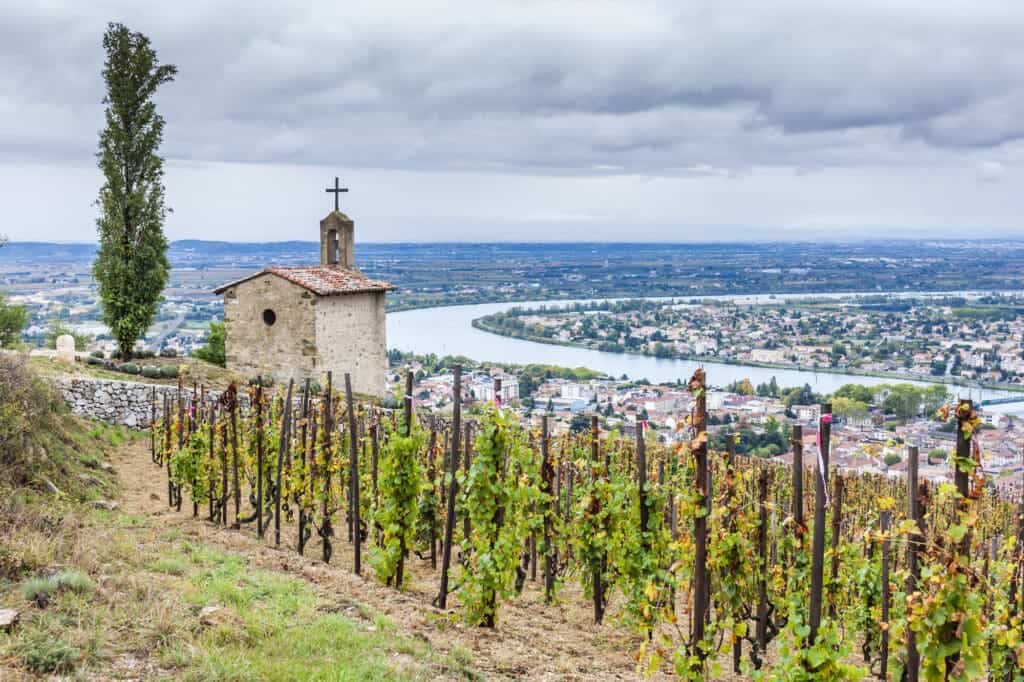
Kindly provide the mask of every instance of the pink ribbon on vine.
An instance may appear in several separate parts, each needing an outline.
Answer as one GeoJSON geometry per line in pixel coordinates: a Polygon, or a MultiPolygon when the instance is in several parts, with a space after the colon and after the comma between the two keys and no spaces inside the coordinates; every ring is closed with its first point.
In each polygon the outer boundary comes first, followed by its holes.
{"type": "Polygon", "coordinates": [[[823,441],[822,434],[824,425],[831,425],[833,420],[831,413],[825,413],[820,416],[817,434],[818,458],[818,462],[819,474],[821,478],[824,492],[825,506],[829,506],[829,498],[827,473],[823,455],[823,441]]]}

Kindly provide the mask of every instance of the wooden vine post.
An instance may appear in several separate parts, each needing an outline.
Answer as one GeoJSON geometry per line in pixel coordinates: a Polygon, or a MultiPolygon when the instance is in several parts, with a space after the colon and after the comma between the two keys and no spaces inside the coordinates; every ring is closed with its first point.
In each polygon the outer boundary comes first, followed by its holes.
{"type": "MultiPolygon", "coordinates": [[[[959,400],[956,412],[956,445],[954,475],[954,481],[958,496],[957,510],[962,512],[966,510],[969,503],[970,485],[970,474],[964,467],[964,463],[971,459],[971,439],[973,432],[965,429],[965,425],[969,424],[974,414],[972,400],[959,400]]],[[[961,556],[967,558],[969,554],[971,539],[971,533],[969,532],[964,535],[959,547],[961,556]]]]}
{"type": "Polygon", "coordinates": [[[758,605],[756,615],[755,635],[757,651],[756,662],[756,667],[760,668],[767,648],[768,640],[769,611],[767,589],[768,563],[768,547],[767,543],[769,518],[768,511],[768,470],[763,466],[759,468],[757,490],[758,488],[758,511],[759,519],[757,541],[758,565],[758,605]]]}
{"type": "Polygon", "coordinates": [[[644,421],[637,419],[635,428],[636,446],[637,477],[640,523],[641,542],[644,551],[649,550],[649,539],[647,535],[649,528],[649,511],[647,499],[647,468],[646,446],[644,436],[644,421]]]}
{"type": "Polygon", "coordinates": [[[818,427],[819,457],[815,468],[814,487],[814,498],[815,504],[812,546],[811,583],[809,614],[809,638],[806,644],[812,647],[816,640],[821,621],[825,544],[826,503],[829,460],[829,446],[831,422],[831,403],[822,403],[818,427]]]}
{"type": "Polygon", "coordinates": [[[325,563],[329,563],[333,550],[331,539],[333,535],[333,527],[331,518],[333,514],[330,499],[332,477],[331,472],[333,425],[332,422],[333,399],[332,371],[327,371],[327,391],[322,402],[323,412],[323,451],[324,489],[322,505],[322,524],[320,530],[322,541],[322,555],[325,563]]]}
{"type": "MultiPolygon", "coordinates": [[[[194,403],[192,408],[193,414],[191,419],[192,429],[195,433],[199,431],[199,426],[204,417],[205,397],[205,384],[200,389],[200,394],[198,408],[194,403]]],[[[198,461],[193,469],[192,487],[193,509],[193,517],[198,517],[198,497],[199,481],[197,480],[198,470],[198,461]]],[[[195,399],[195,388],[194,386],[193,399],[195,399]]]]}
{"type": "Polygon", "coordinates": [[[429,416],[430,432],[427,451],[427,479],[430,490],[429,498],[431,502],[427,513],[429,544],[429,554],[432,571],[437,569],[437,547],[436,526],[437,500],[435,496],[437,492],[436,479],[436,451],[438,436],[436,420],[433,416],[429,416]]]}
{"type": "MultiPolygon", "coordinates": [[[[308,476],[310,471],[307,454],[308,422],[310,403],[310,380],[307,376],[304,384],[301,408],[301,429],[297,446],[300,450],[299,455],[303,472],[308,476]]],[[[296,501],[298,508],[298,533],[297,548],[300,555],[304,555],[307,527],[306,505],[302,499],[305,490],[297,490],[296,495],[296,501]]]]}
{"type": "Polygon", "coordinates": [[[257,377],[255,392],[255,432],[257,455],[256,480],[256,495],[257,503],[256,507],[257,533],[258,538],[262,539],[264,535],[263,512],[263,489],[264,467],[263,437],[262,386],[262,377],[257,377]]]}
{"type": "MultiPolygon", "coordinates": [[[[694,541],[695,547],[694,570],[694,612],[692,617],[693,649],[702,662],[707,654],[702,645],[706,632],[705,628],[709,610],[709,585],[707,565],[708,537],[708,515],[699,513],[694,520],[694,541]]],[[[690,390],[695,396],[694,414],[692,420],[695,437],[691,448],[695,463],[695,481],[698,494],[696,506],[699,510],[707,507],[709,472],[707,452],[707,416],[705,371],[698,367],[690,381],[690,390]]]]}
{"type": "Polygon", "coordinates": [[[440,609],[445,609],[447,604],[449,572],[450,567],[454,532],[456,520],[456,503],[458,492],[458,483],[457,476],[459,465],[461,422],[461,408],[462,398],[461,394],[462,374],[462,365],[455,365],[453,369],[453,410],[450,445],[451,449],[447,469],[449,480],[446,507],[445,527],[442,551],[442,562],[440,584],[437,604],[440,609]]]}
{"type": "MultiPolygon", "coordinates": [[[[370,428],[371,450],[371,470],[372,492],[372,503],[374,511],[379,508],[379,491],[378,487],[379,461],[380,420],[382,416],[374,409],[370,428]]],[[[376,543],[379,547],[383,540],[380,525],[374,522],[376,543]]]]}
{"type": "Polygon", "coordinates": [[[362,536],[361,529],[360,506],[359,473],[358,446],[357,439],[358,435],[354,402],[350,374],[346,372],[345,379],[346,405],[348,416],[348,421],[350,456],[351,517],[354,530],[354,574],[361,575],[361,542],[362,536]]]}
{"type": "MultiPolygon", "coordinates": [[[[404,433],[404,437],[410,437],[412,433],[413,405],[413,374],[411,369],[406,372],[405,391],[403,399],[404,433]]],[[[403,533],[400,538],[399,553],[395,576],[395,585],[399,590],[403,584],[404,574],[404,565],[407,549],[405,545],[405,538],[403,533]]]]}
{"type": "Polygon", "coordinates": [[[555,504],[554,491],[554,471],[550,455],[548,414],[543,414],[541,422],[541,464],[542,490],[547,498],[543,518],[544,577],[545,601],[551,603],[554,597],[556,567],[555,562],[553,532],[553,520],[555,504]]]}
{"type": "Polygon", "coordinates": [[[881,581],[882,585],[881,598],[881,622],[882,626],[880,654],[881,659],[879,679],[887,680],[889,648],[889,616],[891,595],[890,590],[890,545],[888,536],[891,526],[892,514],[891,510],[883,510],[880,515],[881,547],[881,581]]]}
{"type": "Polygon", "coordinates": [[[213,466],[215,459],[215,447],[216,425],[217,414],[216,407],[216,402],[212,402],[210,406],[210,411],[208,424],[209,446],[209,458],[210,462],[209,473],[209,521],[216,522],[215,512],[216,506],[214,497],[215,487],[215,478],[216,472],[213,466]]]}
{"type": "Polygon", "coordinates": [[[275,507],[274,515],[275,537],[275,546],[280,546],[281,535],[280,530],[282,485],[282,465],[289,447],[291,432],[291,423],[292,419],[291,410],[294,380],[290,380],[282,415],[281,432],[277,456],[274,497],[275,507]]]}
{"type": "MultiPolygon", "coordinates": [[[[907,481],[908,503],[907,517],[917,523],[919,529],[922,512],[920,507],[918,475],[919,467],[919,450],[917,446],[910,446],[908,450],[908,477],[907,481]]],[[[916,592],[920,575],[920,569],[918,565],[918,555],[920,543],[922,539],[918,533],[914,532],[908,537],[907,550],[907,572],[905,592],[909,596],[916,592]]],[[[919,677],[920,657],[916,644],[916,633],[911,629],[907,627],[906,648],[906,660],[907,682],[918,682],[919,677]]]]}
{"type": "MultiPolygon", "coordinates": [[[[184,432],[185,424],[184,398],[183,395],[183,380],[179,375],[178,382],[176,399],[177,413],[177,423],[176,427],[177,443],[177,449],[179,453],[183,449],[185,436],[184,432]]],[[[180,483],[172,485],[173,495],[173,505],[180,513],[182,500],[182,495],[180,483]]]]}
{"type": "MultiPolygon", "coordinates": [[[[599,566],[594,569],[592,577],[593,587],[593,601],[595,622],[599,624],[603,622],[605,607],[605,597],[604,574],[607,569],[607,551],[603,550],[599,562],[599,566]]],[[[599,460],[599,444],[600,430],[599,419],[595,414],[591,419],[591,458],[592,466],[596,466],[599,460]]],[[[593,496],[594,513],[598,515],[602,513],[598,496],[593,496]]],[[[607,466],[601,471],[600,475],[606,483],[608,479],[607,466]]]]}
{"type": "MultiPolygon", "coordinates": [[[[468,478],[471,466],[472,454],[472,427],[470,423],[466,423],[464,430],[464,446],[463,467],[464,475],[468,478]]],[[[463,529],[464,539],[468,542],[470,538],[472,526],[470,517],[467,513],[463,515],[463,529]]]]}
{"type": "Polygon", "coordinates": [[[794,522],[795,533],[802,546],[807,531],[804,509],[803,477],[804,473],[803,456],[803,431],[801,425],[793,425],[791,435],[792,455],[793,453],[791,478],[792,498],[792,507],[791,511],[794,522]]]}
{"type": "MultiPolygon", "coordinates": [[[[228,493],[229,489],[228,468],[228,420],[224,420],[221,429],[221,486],[219,504],[219,523],[223,526],[227,526],[228,493]]],[[[222,410],[229,410],[227,399],[229,395],[228,390],[221,394],[220,403],[222,410]]]]}
{"type": "Polygon", "coordinates": [[[232,528],[237,529],[241,528],[241,489],[239,475],[239,462],[237,420],[238,409],[237,390],[236,384],[231,383],[228,388],[228,394],[230,414],[231,447],[232,451],[233,481],[232,480],[235,513],[232,528]]]}
{"type": "MultiPolygon", "coordinates": [[[[837,473],[835,477],[831,502],[831,544],[830,577],[829,582],[830,590],[835,590],[838,582],[840,555],[839,549],[842,527],[842,509],[844,493],[844,489],[842,476],[837,473]]],[[[831,617],[835,617],[837,605],[833,596],[830,600],[829,612],[831,617]]]]}

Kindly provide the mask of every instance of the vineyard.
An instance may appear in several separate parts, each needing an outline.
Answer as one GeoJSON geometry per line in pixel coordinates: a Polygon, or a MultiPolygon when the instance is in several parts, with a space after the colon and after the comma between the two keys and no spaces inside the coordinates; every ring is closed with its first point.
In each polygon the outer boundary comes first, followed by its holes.
{"type": "Polygon", "coordinates": [[[793,426],[792,466],[735,454],[732,436],[725,452],[709,451],[704,371],[698,370],[688,383],[695,407],[669,443],[659,443],[640,421],[632,434],[603,431],[596,416],[588,433],[550,436],[547,416],[538,430],[523,427],[517,415],[496,403],[463,416],[457,394],[452,415],[420,414],[414,409],[410,374],[400,410],[387,410],[354,401],[347,375],[339,392],[328,374],[323,390],[309,382],[275,390],[256,382],[243,392],[233,385],[215,398],[200,387],[183,388],[152,407],[151,456],[167,477],[167,504],[226,527],[253,527],[260,539],[331,562],[337,542],[351,544],[352,570],[403,591],[413,564],[433,570],[438,591],[430,604],[443,618],[488,628],[501,628],[502,607],[534,582],[548,603],[586,598],[596,622],[629,629],[640,636],[636,659],[639,672],[672,672],[687,680],[713,679],[728,673],[760,680],[972,680],[1024,680],[1023,502],[1002,497],[980,472],[980,451],[972,436],[980,421],[969,400],[947,406],[935,418],[955,421],[957,438],[953,484],[918,480],[918,451],[909,446],[906,479],[829,471],[831,408],[822,404],[816,447],[804,452],[803,429],[793,426]]]}

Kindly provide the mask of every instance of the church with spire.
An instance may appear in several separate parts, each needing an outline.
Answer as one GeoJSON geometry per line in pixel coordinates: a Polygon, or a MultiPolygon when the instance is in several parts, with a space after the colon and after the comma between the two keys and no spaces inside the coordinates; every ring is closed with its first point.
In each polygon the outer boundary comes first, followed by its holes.
{"type": "Polygon", "coordinates": [[[247,377],[272,377],[276,382],[303,381],[307,378],[322,382],[328,371],[332,372],[337,386],[346,372],[351,375],[353,392],[382,397],[385,387],[387,365],[385,295],[396,287],[390,283],[368,278],[355,266],[354,222],[338,209],[338,194],[345,191],[335,178],[335,188],[326,190],[335,194],[335,208],[320,223],[320,265],[271,266],[240,279],[218,287],[214,293],[223,295],[227,368],[247,377]]]}

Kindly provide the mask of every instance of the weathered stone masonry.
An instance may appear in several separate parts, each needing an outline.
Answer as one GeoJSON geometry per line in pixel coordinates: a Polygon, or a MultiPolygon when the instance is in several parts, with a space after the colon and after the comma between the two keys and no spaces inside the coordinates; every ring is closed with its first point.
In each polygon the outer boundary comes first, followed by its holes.
{"type": "MultiPolygon", "coordinates": [[[[156,413],[158,419],[162,414],[162,407],[165,393],[175,401],[179,391],[176,386],[148,384],[138,382],[81,378],[58,378],[57,385],[74,415],[140,430],[148,428],[152,417],[151,405],[155,395],[156,413]]],[[[220,392],[206,391],[208,400],[219,398],[220,392]]],[[[190,396],[191,388],[182,391],[190,396]]]]}

